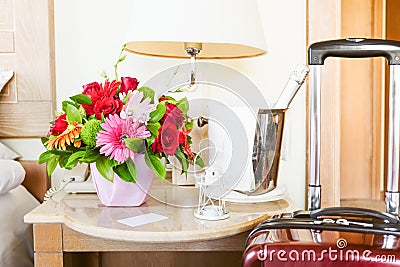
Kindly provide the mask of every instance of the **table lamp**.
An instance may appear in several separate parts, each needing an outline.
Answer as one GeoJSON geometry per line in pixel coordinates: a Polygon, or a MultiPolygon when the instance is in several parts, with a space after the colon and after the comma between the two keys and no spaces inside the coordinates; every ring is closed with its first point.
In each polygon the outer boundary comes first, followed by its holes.
{"type": "MultiPolygon", "coordinates": [[[[266,54],[266,48],[263,30],[258,9],[257,0],[203,0],[199,1],[189,0],[150,0],[142,1],[137,0],[132,2],[132,13],[130,25],[127,26],[126,51],[142,55],[172,58],[191,58],[190,86],[196,84],[195,71],[195,59],[234,59],[254,57],[266,54]]],[[[226,213],[208,218],[211,220],[227,218],[226,213]]],[[[201,218],[206,219],[207,215],[201,218]]]]}
{"type": "MultiPolygon", "coordinates": [[[[196,59],[229,59],[255,57],[266,53],[266,48],[262,26],[258,10],[257,0],[204,0],[200,1],[188,0],[151,0],[141,1],[137,0],[132,2],[133,8],[130,26],[127,31],[127,41],[126,50],[130,52],[143,55],[173,58],[192,58],[192,62],[196,59]]],[[[191,84],[195,83],[194,70],[192,70],[191,84]]]]}

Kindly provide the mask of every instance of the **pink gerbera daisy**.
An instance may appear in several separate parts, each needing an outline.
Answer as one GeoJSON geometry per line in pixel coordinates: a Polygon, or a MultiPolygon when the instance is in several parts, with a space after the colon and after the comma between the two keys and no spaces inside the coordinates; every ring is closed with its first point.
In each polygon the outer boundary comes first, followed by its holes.
{"type": "Polygon", "coordinates": [[[117,114],[113,114],[106,118],[104,123],[101,124],[102,130],[97,134],[97,138],[96,145],[101,146],[100,153],[106,156],[110,156],[111,159],[114,159],[120,163],[124,162],[129,158],[134,159],[136,153],[130,150],[124,143],[123,138],[138,138],[145,139],[151,135],[149,131],[147,131],[147,127],[143,125],[139,122],[127,123],[124,119],[120,118],[117,114]],[[126,127],[127,124],[130,127],[126,127]]]}

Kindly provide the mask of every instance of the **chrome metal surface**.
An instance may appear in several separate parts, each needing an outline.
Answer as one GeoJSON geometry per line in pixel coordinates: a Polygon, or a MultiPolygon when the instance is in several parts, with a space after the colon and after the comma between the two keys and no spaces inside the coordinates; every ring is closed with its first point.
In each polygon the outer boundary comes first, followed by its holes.
{"type": "Polygon", "coordinates": [[[311,235],[313,242],[317,244],[322,243],[322,235],[320,231],[314,230],[310,230],[311,235]]]}
{"type": "Polygon", "coordinates": [[[310,211],[313,210],[319,209],[321,206],[321,186],[308,185],[308,208],[310,211]]]}
{"type": "Polygon", "coordinates": [[[390,76],[389,99],[389,109],[388,144],[388,165],[387,180],[386,203],[386,212],[396,215],[398,215],[399,203],[399,191],[398,187],[399,183],[399,173],[400,151],[400,86],[395,77],[400,77],[400,66],[396,65],[390,65],[390,76]]]}
{"type": "Polygon", "coordinates": [[[239,191],[248,195],[259,195],[273,190],[277,184],[277,178],[279,167],[281,146],[284,124],[285,113],[286,109],[260,109],[258,113],[257,120],[252,157],[253,171],[254,175],[255,189],[250,191],[239,191]]]}
{"type": "Polygon", "coordinates": [[[388,190],[385,194],[385,200],[386,208],[386,212],[397,216],[398,214],[399,205],[400,199],[400,193],[398,192],[388,192],[388,190]]]}
{"type": "Polygon", "coordinates": [[[311,83],[310,90],[310,129],[309,134],[310,146],[309,151],[310,155],[309,176],[310,183],[308,193],[309,193],[308,198],[309,199],[308,206],[309,210],[314,210],[320,208],[320,187],[318,191],[314,187],[320,185],[320,156],[321,146],[320,141],[321,121],[320,123],[321,105],[320,91],[321,85],[321,66],[317,65],[311,65],[310,78],[311,83]],[[309,195],[314,194],[316,195],[309,195]]]}
{"type": "Polygon", "coordinates": [[[197,125],[199,128],[203,127],[208,124],[208,118],[204,116],[199,116],[197,120],[197,125]]]}

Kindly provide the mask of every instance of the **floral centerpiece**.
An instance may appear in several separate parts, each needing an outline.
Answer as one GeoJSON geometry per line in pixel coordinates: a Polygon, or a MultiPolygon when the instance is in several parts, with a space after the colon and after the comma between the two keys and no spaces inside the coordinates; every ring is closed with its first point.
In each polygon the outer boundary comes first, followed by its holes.
{"type": "MultiPolygon", "coordinates": [[[[187,171],[189,165],[194,163],[195,156],[190,147],[191,141],[190,132],[193,126],[193,122],[188,116],[189,103],[186,97],[179,100],[164,95],[156,97],[153,89],[146,87],[140,87],[137,78],[127,77],[118,78],[117,70],[118,64],[126,58],[121,54],[115,66],[115,79],[111,80],[103,71],[104,83],[94,82],[84,85],[81,93],[77,94],[62,102],[62,111],[56,113],[56,119],[52,122],[47,136],[42,138],[42,142],[47,150],[40,155],[39,163],[47,163],[47,171],[50,176],[58,164],[61,168],[70,169],[80,163],[94,163],[99,173],[107,180],[113,181],[116,173],[124,182],[136,183],[137,173],[135,161],[138,155],[143,155],[146,164],[158,178],[164,179],[166,175],[165,163],[161,159],[170,156],[176,156],[181,164],[183,174],[187,171]]],[[[201,159],[197,163],[201,165],[201,159]]]]}

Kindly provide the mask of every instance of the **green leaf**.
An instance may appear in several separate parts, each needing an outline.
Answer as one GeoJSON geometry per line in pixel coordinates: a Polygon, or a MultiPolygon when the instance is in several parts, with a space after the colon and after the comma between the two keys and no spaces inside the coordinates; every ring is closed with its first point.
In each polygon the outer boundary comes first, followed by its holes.
{"type": "Polygon", "coordinates": [[[146,98],[150,98],[151,100],[150,104],[154,104],[154,98],[155,94],[153,90],[151,88],[147,87],[142,87],[137,89],[138,91],[143,93],[145,99],[146,98]]]}
{"type": "Polygon", "coordinates": [[[62,104],[62,109],[65,113],[66,111],[66,109],[68,105],[69,104],[74,106],[77,107],[76,103],[71,101],[63,101],[62,104]]]}
{"type": "Polygon", "coordinates": [[[81,117],[84,118],[86,117],[86,111],[84,107],[83,106],[79,106],[78,110],[79,110],[81,117]]]}
{"type": "Polygon", "coordinates": [[[125,138],[123,140],[127,147],[134,152],[139,153],[144,153],[146,149],[145,146],[144,140],[139,138],[125,138]]]}
{"type": "Polygon", "coordinates": [[[124,162],[123,164],[115,166],[113,169],[116,174],[124,181],[127,182],[135,182],[135,179],[132,177],[128,167],[124,162]]]}
{"type": "Polygon", "coordinates": [[[132,159],[128,158],[126,162],[126,164],[131,175],[133,179],[133,182],[137,183],[136,182],[137,173],[135,164],[132,159]]]}
{"type": "Polygon", "coordinates": [[[183,98],[177,103],[177,107],[181,110],[184,115],[185,116],[186,116],[189,109],[189,103],[186,97],[183,98]]]}
{"type": "Polygon", "coordinates": [[[188,85],[185,85],[185,86],[177,88],[177,89],[173,91],[173,93],[177,93],[186,92],[188,87],[188,85]]]}
{"type": "Polygon", "coordinates": [[[108,79],[108,76],[106,72],[102,69],[100,72],[100,76],[105,79],[108,79]]]}
{"type": "Polygon", "coordinates": [[[44,146],[46,147],[45,143],[50,139],[46,137],[41,137],[41,141],[44,146]]]}
{"type": "MultiPolygon", "coordinates": [[[[66,163],[67,164],[69,157],[69,155],[60,155],[59,158],[58,162],[60,167],[63,168],[65,168],[66,163]]],[[[72,168],[68,168],[66,169],[70,169],[72,168]]]]}
{"type": "Polygon", "coordinates": [[[150,118],[149,122],[158,122],[164,115],[166,111],[166,108],[165,103],[159,103],[156,109],[150,113],[150,118]]]}
{"type": "Polygon", "coordinates": [[[41,164],[42,164],[49,161],[54,155],[55,154],[51,153],[51,151],[46,151],[42,153],[39,157],[38,163],[41,164]]]}
{"type": "Polygon", "coordinates": [[[126,54],[122,56],[118,59],[118,62],[121,62],[125,60],[127,56],[126,54]]]}
{"type": "Polygon", "coordinates": [[[196,157],[196,153],[195,156],[196,160],[195,164],[202,168],[206,167],[205,166],[205,164],[202,158],[199,156],[196,157]]]}
{"type": "Polygon", "coordinates": [[[185,128],[188,130],[192,130],[193,128],[193,120],[191,119],[189,120],[185,123],[185,128]]]}
{"type": "Polygon", "coordinates": [[[127,102],[128,101],[130,96],[132,92],[133,91],[129,91],[122,100],[122,101],[125,106],[127,102]]]}
{"type": "Polygon", "coordinates": [[[161,124],[157,122],[155,123],[148,123],[147,126],[148,130],[155,136],[158,136],[159,132],[158,134],[158,131],[161,126],[161,124]]]}
{"type": "Polygon", "coordinates": [[[92,102],[91,98],[84,94],[76,94],[78,95],[71,96],[70,99],[78,103],[79,104],[84,104],[88,105],[92,104],[92,102]]]}
{"type": "Polygon", "coordinates": [[[62,156],[63,155],[69,155],[73,153],[73,151],[65,150],[58,149],[55,149],[51,150],[51,154],[52,152],[53,154],[62,156]]]}
{"type": "Polygon", "coordinates": [[[164,180],[166,175],[166,171],[165,166],[161,160],[161,159],[153,155],[146,153],[145,156],[145,161],[148,167],[152,170],[153,170],[157,177],[161,179],[162,180],[164,180]]]}
{"type": "Polygon", "coordinates": [[[155,140],[155,136],[153,135],[149,136],[151,137],[146,138],[147,144],[148,147],[152,145],[153,144],[155,140]]]}
{"type": "Polygon", "coordinates": [[[181,149],[177,149],[175,152],[175,156],[178,158],[181,163],[182,169],[182,173],[186,173],[188,169],[188,161],[185,156],[185,154],[181,151],[179,150],[181,149]]]}
{"type": "Polygon", "coordinates": [[[71,124],[75,122],[82,123],[82,119],[79,111],[76,107],[70,104],[68,104],[67,103],[65,113],[66,111],[66,117],[69,124],[71,124]]]}
{"type": "Polygon", "coordinates": [[[176,99],[170,96],[163,96],[168,99],[166,100],[165,101],[174,105],[177,105],[178,101],[174,100],[176,99]]]}
{"type": "Polygon", "coordinates": [[[97,150],[93,150],[88,147],[85,148],[87,148],[85,154],[82,158],[81,161],[87,163],[91,163],[96,161],[100,156],[99,152],[97,150]]]}
{"type": "Polygon", "coordinates": [[[46,167],[48,176],[52,176],[51,175],[54,171],[56,167],[58,162],[59,156],[53,156],[53,157],[49,159],[46,167]]]}
{"type": "Polygon", "coordinates": [[[113,162],[109,159],[106,157],[102,156],[98,158],[96,162],[96,167],[101,175],[106,179],[112,182],[113,182],[114,176],[113,166],[113,162]]]}
{"type": "Polygon", "coordinates": [[[65,168],[72,168],[78,163],[79,159],[81,159],[86,153],[86,151],[78,151],[69,156],[68,160],[65,166],[65,168]]]}

